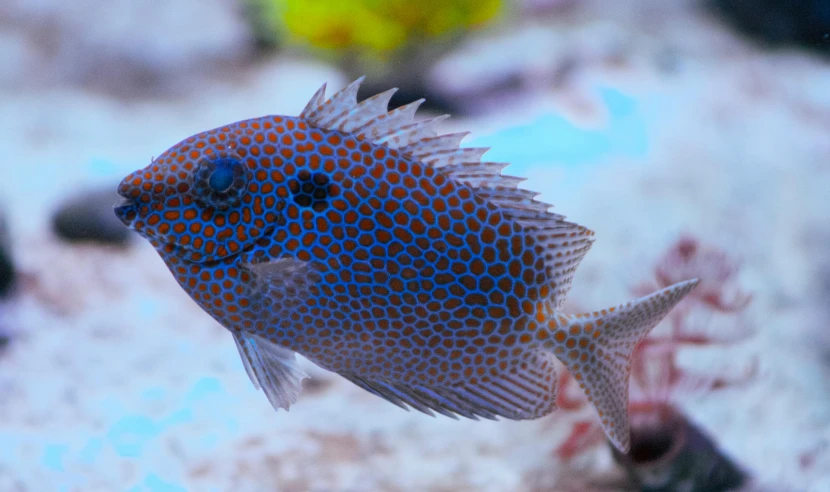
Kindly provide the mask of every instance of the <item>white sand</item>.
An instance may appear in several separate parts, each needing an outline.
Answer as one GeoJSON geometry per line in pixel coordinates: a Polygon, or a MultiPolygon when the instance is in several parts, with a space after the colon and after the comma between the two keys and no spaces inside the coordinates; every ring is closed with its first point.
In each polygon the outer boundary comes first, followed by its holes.
{"type": "MultiPolygon", "coordinates": [[[[296,114],[319,83],[342,86],[344,77],[320,65],[285,57],[274,59],[231,80],[194,86],[190,96],[168,101],[122,102],[79,89],[0,84],[0,155],[3,159],[0,191],[14,234],[14,253],[22,273],[21,294],[0,306],[0,326],[16,335],[0,359],[0,490],[278,490],[282,491],[329,490],[585,490],[589,484],[613,483],[615,476],[606,448],[564,466],[551,453],[568,432],[569,415],[557,415],[535,422],[468,422],[404,412],[333,375],[308,367],[320,385],[306,391],[289,413],[276,413],[248,381],[229,335],[188,299],[147,244],[138,240],[126,251],[60,244],[49,232],[49,213],[64,196],[96,183],[112,183],[187,135],[235,120],[271,113],[296,114]]],[[[537,88],[473,120],[450,120],[446,129],[474,129],[470,141],[494,145],[499,160],[522,155],[510,172],[530,177],[529,184],[567,216],[596,230],[598,239],[576,277],[573,298],[589,309],[628,299],[627,287],[648,276],[653,262],[680,232],[689,232],[744,258],[744,284],[755,296],[747,315],[758,333],[748,344],[721,354],[718,359],[739,362],[757,354],[762,370],[752,385],[681,404],[757,480],[752,487],[767,490],[830,490],[830,389],[827,287],[830,263],[830,64],[797,52],[765,53],[751,46],[702,15],[681,17],[680,1],[658,9],[653,2],[641,2],[653,10],[602,13],[602,25],[628,40],[621,49],[621,62],[611,64],[605,56],[587,57],[557,89],[537,88]],[[512,144],[510,128],[542,126],[554,115],[569,117],[570,130],[588,132],[609,149],[574,165],[544,159],[546,146],[558,157],[555,132],[539,143],[541,159],[512,144]],[[674,71],[660,70],[661,57],[671,57],[674,71]]],[[[560,40],[564,51],[589,53],[597,24],[572,23],[560,40]]]]}

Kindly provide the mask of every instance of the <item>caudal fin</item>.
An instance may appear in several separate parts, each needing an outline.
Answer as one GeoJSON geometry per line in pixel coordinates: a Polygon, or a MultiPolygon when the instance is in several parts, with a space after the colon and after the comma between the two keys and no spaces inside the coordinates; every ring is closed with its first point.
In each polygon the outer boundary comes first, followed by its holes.
{"type": "Polygon", "coordinates": [[[698,279],[678,283],[649,295],[616,307],[568,317],[568,325],[560,328],[563,335],[555,334],[555,352],[581,386],[597,410],[605,433],[614,445],[623,452],[628,452],[630,445],[630,435],[628,415],[628,396],[630,365],[633,352],[639,343],[668,313],[676,304],[698,284],[698,279]]]}

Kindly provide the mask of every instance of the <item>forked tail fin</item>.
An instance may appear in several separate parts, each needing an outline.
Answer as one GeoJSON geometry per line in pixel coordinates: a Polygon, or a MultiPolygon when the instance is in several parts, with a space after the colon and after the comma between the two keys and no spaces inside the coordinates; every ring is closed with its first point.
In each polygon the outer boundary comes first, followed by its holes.
{"type": "Polygon", "coordinates": [[[658,324],[678,302],[698,284],[698,279],[678,283],[649,295],[619,306],[595,312],[569,316],[567,326],[561,326],[553,335],[555,353],[573,375],[597,410],[605,433],[614,445],[623,452],[628,452],[630,445],[628,410],[628,396],[630,367],[633,351],[650,330],[658,324]]]}

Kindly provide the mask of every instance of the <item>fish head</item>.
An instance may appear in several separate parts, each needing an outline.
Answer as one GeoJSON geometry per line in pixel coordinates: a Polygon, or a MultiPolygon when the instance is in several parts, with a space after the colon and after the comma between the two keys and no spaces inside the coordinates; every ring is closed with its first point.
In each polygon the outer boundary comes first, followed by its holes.
{"type": "Polygon", "coordinates": [[[273,180],[267,170],[271,160],[251,150],[251,136],[225,127],[193,136],[170,148],[144,168],[131,173],[122,180],[117,190],[125,201],[115,206],[114,211],[120,220],[151,242],[156,248],[194,262],[206,262],[220,260],[240,253],[272,229],[278,221],[284,202],[274,190],[273,180]]]}

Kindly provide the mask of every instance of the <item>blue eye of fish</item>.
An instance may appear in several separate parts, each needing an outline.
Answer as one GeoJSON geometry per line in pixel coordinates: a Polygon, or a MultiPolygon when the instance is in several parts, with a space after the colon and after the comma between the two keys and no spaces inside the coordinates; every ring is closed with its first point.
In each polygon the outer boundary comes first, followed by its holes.
{"type": "Polygon", "coordinates": [[[241,200],[241,196],[245,191],[249,177],[247,169],[240,160],[232,157],[206,158],[199,163],[195,173],[193,185],[196,199],[201,203],[215,207],[220,210],[226,210],[239,204],[241,200]]]}
{"type": "Polygon", "coordinates": [[[208,183],[211,189],[216,192],[225,192],[230,188],[234,180],[234,174],[232,169],[228,167],[220,167],[210,175],[208,183]]]}

